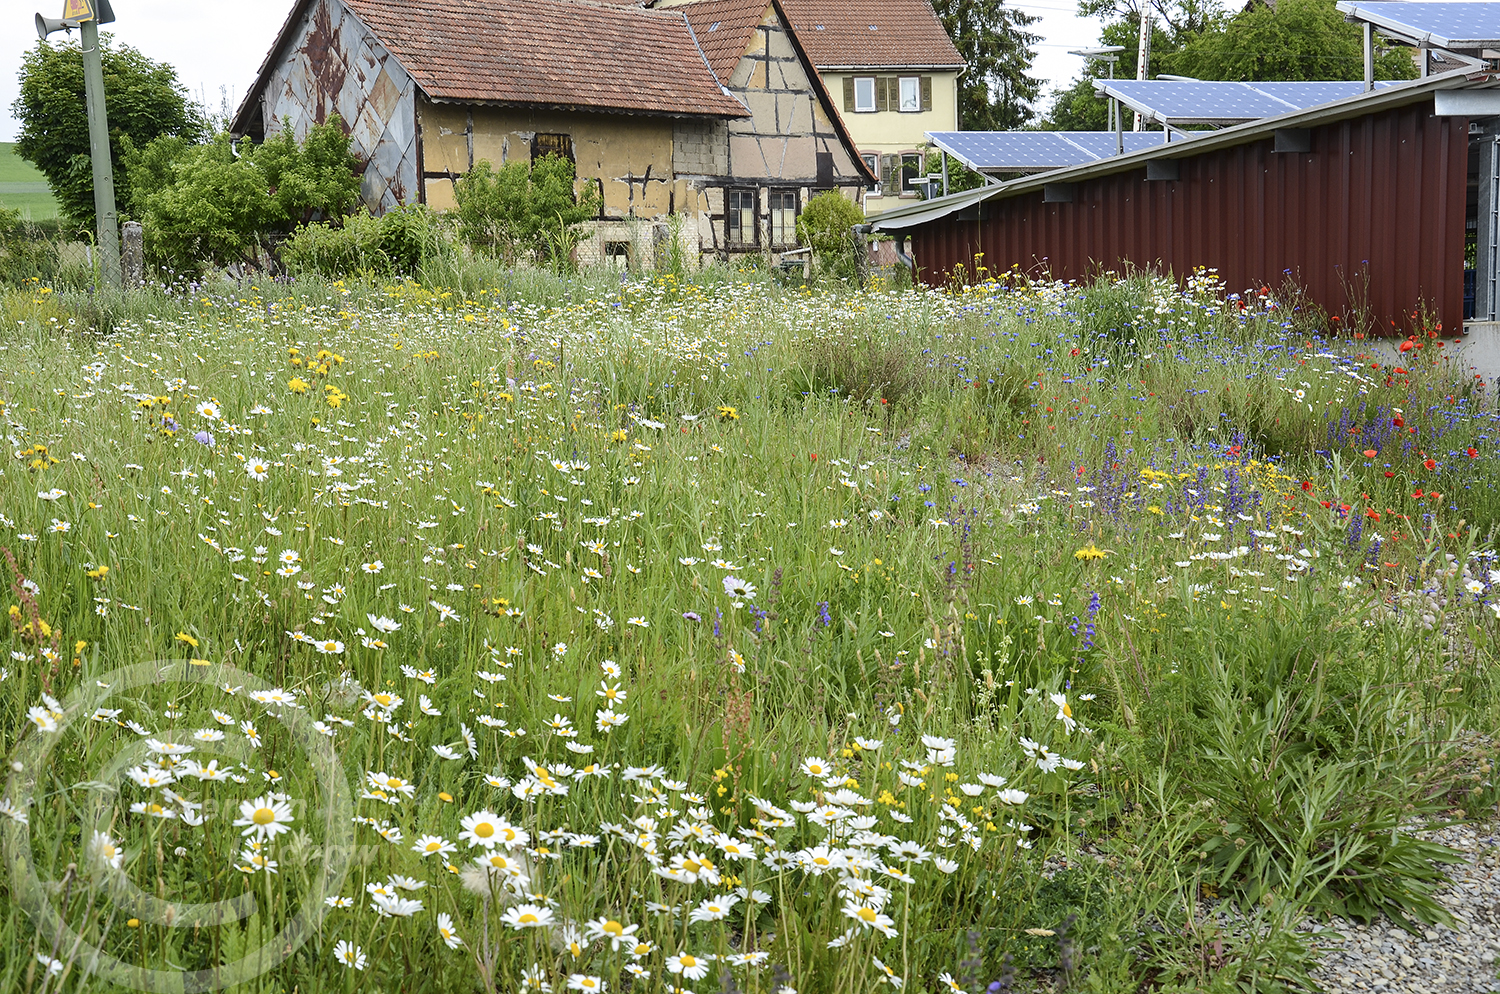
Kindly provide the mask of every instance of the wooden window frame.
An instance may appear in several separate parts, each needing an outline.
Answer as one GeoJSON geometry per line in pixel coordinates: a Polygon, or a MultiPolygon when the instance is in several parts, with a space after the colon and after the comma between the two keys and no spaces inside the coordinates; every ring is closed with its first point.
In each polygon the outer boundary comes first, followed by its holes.
{"type": "Polygon", "coordinates": [[[919,113],[923,111],[922,90],[922,79],[918,76],[902,76],[897,78],[896,110],[901,113],[919,113]],[[905,92],[908,83],[911,84],[912,96],[912,105],[909,109],[906,105],[905,92]]]}
{"type": "Polygon", "coordinates": [[[796,222],[799,216],[802,204],[799,190],[792,188],[774,188],[768,191],[768,236],[771,249],[782,249],[793,248],[797,246],[796,222]],[[791,198],[791,223],[788,229],[784,230],[782,239],[777,239],[776,224],[778,207],[777,200],[787,197],[791,198]]]}
{"type": "Polygon", "coordinates": [[[734,187],[725,189],[725,237],[726,245],[737,248],[757,248],[759,244],[759,191],[755,188],[734,187]],[[751,227],[748,240],[744,236],[744,207],[737,203],[737,198],[747,195],[750,199],[749,207],[751,222],[751,227]],[[737,226],[740,230],[738,238],[734,233],[737,226]]]}
{"type": "Polygon", "coordinates": [[[877,83],[878,77],[872,76],[857,76],[852,78],[853,88],[853,113],[875,113],[880,110],[877,97],[877,83]],[[868,85],[869,105],[862,107],[860,97],[861,83],[868,85]]]}
{"type": "Polygon", "coordinates": [[[556,155],[576,165],[574,145],[571,134],[544,133],[534,133],[530,143],[532,163],[535,163],[549,154],[556,155]]]}
{"type": "Polygon", "coordinates": [[[907,160],[914,158],[916,162],[915,176],[925,175],[925,154],[918,150],[910,150],[893,154],[897,162],[896,177],[897,175],[898,195],[902,198],[915,199],[921,196],[921,192],[908,184],[905,171],[907,160]]]}

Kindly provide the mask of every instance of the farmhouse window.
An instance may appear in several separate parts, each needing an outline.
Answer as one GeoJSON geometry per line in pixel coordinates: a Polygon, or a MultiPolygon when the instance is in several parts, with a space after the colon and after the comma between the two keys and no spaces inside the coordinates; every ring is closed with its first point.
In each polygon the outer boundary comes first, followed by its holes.
{"type": "Polygon", "coordinates": [[[932,111],[932,76],[908,77],[863,77],[851,76],[844,78],[844,108],[845,112],[862,113],[897,111],[907,113],[932,111]]]}
{"type": "Polygon", "coordinates": [[[917,77],[900,77],[899,82],[899,111],[903,113],[921,112],[922,108],[921,93],[921,79],[917,77]]]}
{"type": "Polygon", "coordinates": [[[915,152],[899,154],[899,191],[901,196],[909,197],[918,195],[917,183],[919,178],[923,173],[923,154],[915,152]]]}
{"type": "MultiPolygon", "coordinates": [[[[879,153],[871,152],[861,153],[861,157],[863,161],[872,174],[876,176],[878,181],[881,177],[881,157],[879,153]]],[[[881,187],[877,181],[877,186],[870,194],[877,197],[881,195],[881,187]]]]}
{"type": "Polygon", "coordinates": [[[793,246],[797,243],[796,228],[796,220],[798,212],[798,195],[796,190],[772,190],[769,195],[770,231],[772,245],[778,247],[793,246]]]}
{"type": "Polygon", "coordinates": [[[758,234],[756,218],[756,191],[748,189],[731,189],[726,192],[726,241],[732,245],[755,245],[758,241],[758,234]]]}
{"type": "Polygon", "coordinates": [[[548,155],[553,155],[571,162],[575,161],[572,139],[570,135],[564,134],[537,133],[533,137],[531,145],[532,162],[536,162],[548,155]]]}

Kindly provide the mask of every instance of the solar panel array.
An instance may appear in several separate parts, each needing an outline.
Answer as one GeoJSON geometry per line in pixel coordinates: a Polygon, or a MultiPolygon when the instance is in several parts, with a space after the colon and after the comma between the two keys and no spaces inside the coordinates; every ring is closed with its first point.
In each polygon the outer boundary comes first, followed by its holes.
{"type": "MultiPolygon", "coordinates": [[[[1112,132],[1011,131],[1007,132],[929,132],[928,136],[934,144],[973,169],[983,172],[1032,172],[1083,164],[1116,155],[1116,135],[1112,132]]],[[[1163,134],[1127,132],[1123,136],[1126,153],[1163,143],[1163,134]]]]}
{"type": "MultiPolygon", "coordinates": [[[[1357,95],[1365,91],[1362,81],[1254,82],[1150,80],[1102,80],[1096,82],[1096,90],[1102,94],[1118,98],[1124,105],[1155,120],[1173,124],[1230,124],[1256,120],[1304,109],[1357,95]]],[[[1376,88],[1388,87],[1399,83],[1377,82],[1376,88]]]]}
{"type": "Polygon", "coordinates": [[[1435,47],[1461,50],[1500,47],[1500,2],[1365,2],[1343,0],[1335,5],[1340,12],[1414,42],[1427,38],[1435,47]]]}

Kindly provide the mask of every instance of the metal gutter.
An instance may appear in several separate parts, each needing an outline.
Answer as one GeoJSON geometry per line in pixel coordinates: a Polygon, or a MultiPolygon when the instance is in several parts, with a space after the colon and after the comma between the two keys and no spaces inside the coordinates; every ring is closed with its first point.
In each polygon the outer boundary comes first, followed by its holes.
{"type": "Polygon", "coordinates": [[[1311,127],[1326,124],[1420,101],[1438,90],[1480,88],[1477,84],[1500,80],[1500,76],[1461,69],[1392,87],[1356,95],[1313,107],[1206,133],[1185,141],[1176,141],[1079,165],[1033,174],[988,187],[910,205],[877,215],[870,221],[874,230],[893,230],[927,223],[988,199],[1013,196],[1036,191],[1050,184],[1082,182],[1096,177],[1143,167],[1150,161],[1183,157],[1270,137],[1278,129],[1311,127]]]}

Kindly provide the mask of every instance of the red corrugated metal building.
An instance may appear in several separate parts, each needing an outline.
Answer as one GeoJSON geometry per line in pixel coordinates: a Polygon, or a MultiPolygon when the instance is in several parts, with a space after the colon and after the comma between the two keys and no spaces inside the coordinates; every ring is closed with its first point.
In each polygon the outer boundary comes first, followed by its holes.
{"type": "Polygon", "coordinates": [[[1185,277],[1197,266],[1214,267],[1231,289],[1281,287],[1290,279],[1329,314],[1349,314],[1365,297],[1365,309],[1388,332],[1406,332],[1420,306],[1456,331],[1463,319],[1466,221],[1476,210],[1470,192],[1471,154],[1470,117],[1451,115],[1454,107],[1487,110],[1500,96],[1488,77],[1458,74],[1421,81],[1074,167],[917,204],[877,217],[873,227],[910,240],[919,278],[932,285],[946,285],[957,273],[972,278],[978,263],[999,274],[1016,264],[1029,273],[1073,280],[1132,264],[1185,277]]]}

